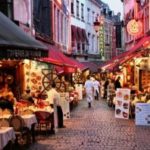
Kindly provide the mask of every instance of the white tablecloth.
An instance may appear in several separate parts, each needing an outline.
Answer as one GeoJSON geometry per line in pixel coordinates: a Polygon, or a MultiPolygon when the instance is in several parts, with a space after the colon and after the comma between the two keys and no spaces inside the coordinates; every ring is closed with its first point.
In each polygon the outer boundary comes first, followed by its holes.
{"type": "MultiPolygon", "coordinates": [[[[32,124],[37,123],[37,120],[35,115],[33,114],[30,114],[26,115],[21,115],[21,116],[23,119],[25,123],[25,126],[29,128],[30,130],[32,125],[32,124]]],[[[0,118],[4,118],[8,119],[11,115],[2,115],[4,116],[0,116],[0,118]]]]}
{"type": "Polygon", "coordinates": [[[35,106],[30,106],[27,108],[33,111],[33,112],[40,111],[45,111],[51,113],[55,112],[54,111],[54,109],[49,106],[43,108],[33,107],[35,106]]]}
{"type": "Polygon", "coordinates": [[[23,115],[21,116],[24,120],[26,128],[27,126],[30,130],[32,125],[32,124],[37,123],[37,120],[35,115],[33,114],[29,114],[31,115],[23,115]]]}
{"type": "Polygon", "coordinates": [[[15,133],[12,127],[0,127],[0,150],[1,150],[6,146],[9,141],[15,139],[15,133]]]}

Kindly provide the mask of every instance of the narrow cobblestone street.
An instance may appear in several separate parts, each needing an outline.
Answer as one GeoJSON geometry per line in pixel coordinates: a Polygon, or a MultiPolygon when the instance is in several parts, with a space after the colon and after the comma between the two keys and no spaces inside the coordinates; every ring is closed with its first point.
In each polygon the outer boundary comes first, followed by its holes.
{"type": "Polygon", "coordinates": [[[150,150],[150,127],[136,127],[133,119],[128,120],[116,119],[115,120],[113,108],[109,108],[105,102],[101,100],[102,101],[95,101],[91,109],[87,108],[86,100],[81,101],[76,109],[72,111],[71,115],[71,119],[65,121],[66,128],[60,129],[56,135],[51,135],[47,137],[38,137],[37,143],[31,146],[30,149],[35,150],[150,150]]]}

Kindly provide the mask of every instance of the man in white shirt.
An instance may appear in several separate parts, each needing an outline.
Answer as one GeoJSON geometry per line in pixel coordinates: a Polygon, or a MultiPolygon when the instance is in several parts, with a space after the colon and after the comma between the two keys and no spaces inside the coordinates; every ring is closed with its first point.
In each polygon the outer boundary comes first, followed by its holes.
{"type": "Polygon", "coordinates": [[[53,105],[54,109],[54,118],[58,118],[58,122],[57,121],[57,120],[54,121],[56,125],[55,125],[57,128],[57,123],[58,123],[58,127],[61,128],[65,127],[63,124],[63,113],[62,109],[60,105],[60,99],[61,101],[60,95],[56,90],[56,84],[53,82],[51,86],[53,87],[47,92],[47,95],[48,97],[46,101],[50,104],[48,105],[53,105]]]}
{"type": "Polygon", "coordinates": [[[95,79],[93,80],[94,90],[94,94],[95,100],[99,100],[100,87],[100,83],[95,79]]]}
{"type": "Polygon", "coordinates": [[[88,107],[91,108],[91,104],[93,100],[94,93],[94,89],[93,82],[94,81],[90,80],[90,76],[88,76],[84,86],[85,88],[86,95],[86,99],[88,103],[88,107]]]}

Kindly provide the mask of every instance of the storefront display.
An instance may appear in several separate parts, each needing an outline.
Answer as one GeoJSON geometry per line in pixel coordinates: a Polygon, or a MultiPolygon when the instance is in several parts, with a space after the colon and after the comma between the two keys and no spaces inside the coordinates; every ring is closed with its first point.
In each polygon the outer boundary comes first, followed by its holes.
{"type": "Polygon", "coordinates": [[[150,71],[148,70],[140,70],[140,81],[139,79],[140,83],[140,89],[147,89],[150,85],[150,71]]]}

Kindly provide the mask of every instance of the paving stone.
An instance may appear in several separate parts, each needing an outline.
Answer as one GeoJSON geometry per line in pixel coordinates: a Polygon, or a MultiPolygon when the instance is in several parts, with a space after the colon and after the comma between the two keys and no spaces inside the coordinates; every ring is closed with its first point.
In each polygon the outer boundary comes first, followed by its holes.
{"type": "Polygon", "coordinates": [[[135,126],[134,119],[125,120],[121,119],[116,119],[114,116],[114,109],[107,106],[105,100],[98,101],[94,101],[91,109],[87,108],[87,104],[85,100],[82,100],[76,108],[71,113],[71,118],[65,121],[66,128],[60,129],[57,134],[48,137],[40,136],[36,137],[38,141],[30,146],[29,150],[150,150],[150,127],[139,126],[135,126]]]}

